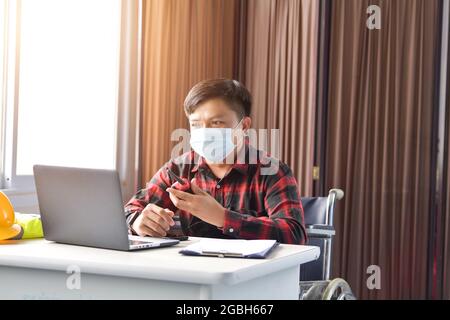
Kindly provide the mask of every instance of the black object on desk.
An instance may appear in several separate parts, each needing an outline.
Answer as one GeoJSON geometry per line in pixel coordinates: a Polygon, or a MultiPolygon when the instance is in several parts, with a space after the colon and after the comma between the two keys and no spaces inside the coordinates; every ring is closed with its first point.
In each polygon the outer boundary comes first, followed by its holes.
{"type": "Polygon", "coordinates": [[[193,190],[192,192],[191,187],[189,180],[185,179],[182,178],[176,175],[170,168],[166,167],[166,170],[170,177],[177,182],[178,182],[179,186],[180,187],[177,187],[175,182],[172,186],[172,188],[182,191],[187,192],[193,194],[193,190]]]}

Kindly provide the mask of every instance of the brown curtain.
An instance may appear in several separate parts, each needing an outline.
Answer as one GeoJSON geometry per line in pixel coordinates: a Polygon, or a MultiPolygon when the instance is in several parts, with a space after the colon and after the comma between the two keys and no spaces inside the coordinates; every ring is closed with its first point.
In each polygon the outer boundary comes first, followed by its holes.
{"type": "MultiPolygon", "coordinates": [[[[449,300],[450,298],[450,275],[448,271],[450,270],[450,63],[450,49],[448,52],[447,78],[446,113],[445,115],[446,121],[445,139],[446,143],[444,152],[445,156],[444,158],[443,183],[444,188],[442,193],[443,207],[442,213],[444,217],[442,226],[443,234],[443,254],[442,261],[443,259],[442,270],[443,292],[443,298],[449,300]]],[[[450,48],[450,42],[449,44],[449,50],[450,48]]]]}
{"type": "Polygon", "coordinates": [[[434,79],[434,67],[438,29],[438,0],[398,0],[394,1],[334,0],[332,4],[327,144],[326,155],[326,187],[342,187],[347,195],[338,206],[335,220],[337,232],[334,250],[333,275],[346,278],[359,298],[381,298],[392,299],[427,298],[427,248],[429,235],[431,143],[434,79]],[[381,30],[370,30],[366,27],[367,7],[373,4],[380,5],[382,14],[381,30]],[[378,265],[381,269],[381,290],[369,290],[365,283],[369,276],[366,271],[369,265],[378,265]]]}
{"type": "Polygon", "coordinates": [[[319,0],[248,0],[244,19],[246,28],[245,36],[245,57],[244,61],[245,77],[243,81],[254,97],[254,107],[252,116],[254,128],[273,129],[280,129],[281,148],[280,158],[291,167],[299,183],[300,191],[303,196],[312,195],[313,180],[312,173],[314,162],[316,73],[317,63],[319,0]]]}
{"type": "MultiPolygon", "coordinates": [[[[447,152],[446,161],[446,172],[447,174],[445,178],[444,176],[446,189],[444,195],[444,203],[445,203],[443,212],[444,216],[443,222],[444,222],[443,228],[444,232],[443,259],[442,273],[443,275],[442,279],[443,283],[443,299],[450,300],[450,277],[449,273],[450,267],[450,159],[449,155],[450,149],[450,111],[449,104],[447,104],[447,133],[446,140],[447,138],[446,154],[447,152]]],[[[446,89],[450,91],[450,88],[446,89]]]]}
{"type": "Polygon", "coordinates": [[[182,103],[189,88],[199,80],[216,77],[234,77],[243,82],[253,94],[254,100],[253,124],[255,128],[281,129],[281,159],[289,164],[297,177],[303,195],[312,195],[312,172],[314,152],[314,130],[317,50],[318,0],[251,0],[247,1],[231,0],[143,0],[143,56],[141,138],[141,184],[145,183],[170,156],[170,134],[173,129],[188,126],[182,108],[182,103]]]}
{"type": "Polygon", "coordinates": [[[141,185],[145,184],[153,175],[170,157],[173,144],[170,144],[170,135],[173,130],[179,128],[188,128],[187,120],[183,110],[183,101],[190,88],[199,81],[204,79],[222,77],[232,78],[235,64],[235,30],[238,0],[143,0],[142,65],[141,133],[140,152],[141,185]]]}
{"type": "MultiPolygon", "coordinates": [[[[435,56],[437,48],[439,0],[332,0],[331,5],[328,93],[326,126],[325,167],[322,176],[326,188],[341,187],[347,195],[338,205],[335,218],[337,231],[333,251],[333,276],[346,278],[359,298],[426,298],[429,227],[431,169],[432,165],[431,146],[435,56]],[[381,30],[369,30],[366,26],[368,5],[380,5],[382,17],[381,30]],[[381,290],[369,290],[365,284],[369,275],[365,272],[371,264],[381,268],[381,290]]],[[[319,0],[144,0],[143,4],[141,148],[141,184],[145,183],[170,156],[170,134],[174,128],[188,127],[182,108],[182,102],[190,87],[199,80],[216,77],[235,77],[248,87],[254,98],[253,124],[255,128],[281,129],[281,159],[290,165],[299,182],[302,196],[313,195],[314,142],[319,138],[315,136],[317,84],[319,0]]],[[[446,252],[450,249],[449,226],[445,230],[446,252]]],[[[449,267],[448,256],[444,261],[444,270],[449,267]]],[[[446,195],[450,198],[450,175],[446,195]]],[[[445,213],[450,211],[448,201],[445,213]]],[[[448,297],[450,289],[446,283],[448,297]]]]}
{"type": "MultiPolygon", "coordinates": [[[[444,235],[444,254],[443,261],[444,259],[443,270],[443,279],[444,289],[443,298],[449,300],[450,298],[450,277],[449,273],[450,267],[450,165],[447,159],[447,161],[446,194],[444,195],[446,200],[446,205],[443,212],[445,214],[444,225],[445,230],[444,235]]],[[[450,131],[448,131],[447,136],[448,141],[447,150],[447,154],[450,150],[450,131]]]]}

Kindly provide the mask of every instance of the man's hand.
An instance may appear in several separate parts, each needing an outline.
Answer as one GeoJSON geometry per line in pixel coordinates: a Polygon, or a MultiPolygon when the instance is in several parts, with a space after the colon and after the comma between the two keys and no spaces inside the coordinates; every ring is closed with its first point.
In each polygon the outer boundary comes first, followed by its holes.
{"type": "Polygon", "coordinates": [[[175,206],[180,209],[188,212],[202,220],[218,227],[223,227],[225,216],[225,208],[210,195],[199,187],[191,180],[191,190],[195,193],[192,194],[171,188],[167,188],[166,190],[169,194],[170,198],[175,206]]]}
{"type": "Polygon", "coordinates": [[[133,223],[132,227],[139,236],[164,237],[167,233],[170,227],[174,225],[174,222],[172,218],[174,214],[171,210],[162,208],[154,204],[148,204],[133,223]]]}

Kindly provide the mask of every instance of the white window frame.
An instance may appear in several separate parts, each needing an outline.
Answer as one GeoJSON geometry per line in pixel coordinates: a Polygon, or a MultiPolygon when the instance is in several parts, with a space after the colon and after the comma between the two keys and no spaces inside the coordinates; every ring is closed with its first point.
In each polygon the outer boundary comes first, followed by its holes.
{"type": "MultiPolygon", "coordinates": [[[[141,48],[141,0],[121,0],[121,18],[120,37],[118,103],[117,113],[116,156],[115,163],[121,179],[123,198],[125,202],[135,191],[138,179],[139,124],[141,48]]],[[[21,0],[6,0],[8,11],[7,18],[16,17],[5,22],[7,31],[6,48],[3,62],[7,68],[5,72],[5,98],[0,105],[0,110],[4,115],[0,135],[0,151],[3,156],[0,162],[0,190],[11,196],[18,195],[35,196],[34,176],[30,175],[16,175],[17,155],[18,102],[19,90],[20,58],[20,16],[21,0]]]]}
{"type": "Polygon", "coordinates": [[[20,43],[20,31],[19,33],[20,20],[19,9],[21,4],[21,0],[14,1],[6,0],[5,39],[5,44],[4,59],[5,71],[4,96],[2,108],[4,116],[3,128],[3,139],[2,143],[3,153],[3,162],[1,187],[8,190],[14,189],[16,186],[12,183],[15,170],[14,164],[16,156],[17,128],[16,130],[18,102],[17,96],[18,92],[18,76],[19,72],[18,55],[21,51],[17,49],[16,43],[20,43]]]}
{"type": "Polygon", "coordinates": [[[122,0],[122,10],[119,83],[119,92],[117,122],[116,170],[118,170],[121,182],[123,202],[128,201],[138,188],[139,179],[140,125],[141,85],[141,59],[142,27],[142,0],[122,0]]]}

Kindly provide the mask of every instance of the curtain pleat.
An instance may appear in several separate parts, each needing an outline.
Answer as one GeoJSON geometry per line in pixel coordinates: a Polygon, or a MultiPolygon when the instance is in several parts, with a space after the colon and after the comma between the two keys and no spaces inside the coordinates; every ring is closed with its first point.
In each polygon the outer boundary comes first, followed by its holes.
{"type": "Polygon", "coordinates": [[[431,147],[434,63],[438,30],[437,19],[438,0],[398,0],[394,1],[334,0],[332,4],[327,148],[326,153],[326,187],[342,187],[346,193],[344,200],[338,204],[335,220],[337,232],[334,244],[333,273],[347,279],[359,298],[385,298],[390,299],[427,298],[427,249],[429,233],[431,147]],[[382,13],[382,30],[370,30],[366,27],[367,9],[371,4],[379,5],[382,13]],[[381,271],[381,290],[369,290],[366,283],[369,275],[366,271],[370,265],[378,265],[381,271]]]}
{"type": "Polygon", "coordinates": [[[221,77],[232,78],[235,61],[235,40],[236,10],[237,0],[143,0],[142,62],[142,91],[140,159],[141,179],[142,187],[164,163],[170,158],[172,148],[176,142],[169,143],[172,130],[179,128],[188,128],[188,124],[183,108],[183,101],[190,88],[199,81],[204,79],[221,77]]]}
{"type": "MultiPolygon", "coordinates": [[[[442,270],[443,292],[442,298],[449,300],[450,298],[450,276],[448,270],[450,270],[450,71],[447,74],[447,83],[446,120],[446,133],[445,135],[446,139],[443,176],[444,187],[443,192],[443,215],[444,215],[442,228],[443,232],[443,246],[442,250],[443,254],[442,265],[442,270]]],[[[450,50],[447,57],[450,58],[450,50]]],[[[450,70],[450,65],[448,65],[448,70],[450,70]]]]}
{"type": "Polygon", "coordinates": [[[314,162],[316,91],[319,0],[248,0],[246,16],[246,37],[245,78],[243,82],[253,95],[254,103],[252,118],[254,128],[271,129],[280,129],[280,159],[288,164],[292,169],[298,181],[302,196],[311,196],[313,189],[312,173],[314,162]]]}
{"type": "MultiPolygon", "coordinates": [[[[450,165],[449,161],[450,141],[450,127],[449,127],[447,129],[447,160],[446,164],[447,168],[447,175],[448,176],[444,177],[446,185],[445,202],[444,210],[443,212],[445,216],[444,219],[444,245],[443,250],[444,254],[443,261],[443,298],[449,300],[450,298],[450,278],[448,270],[450,270],[450,165]]],[[[450,126],[450,113],[448,110],[447,119],[447,124],[450,126]]]]}

